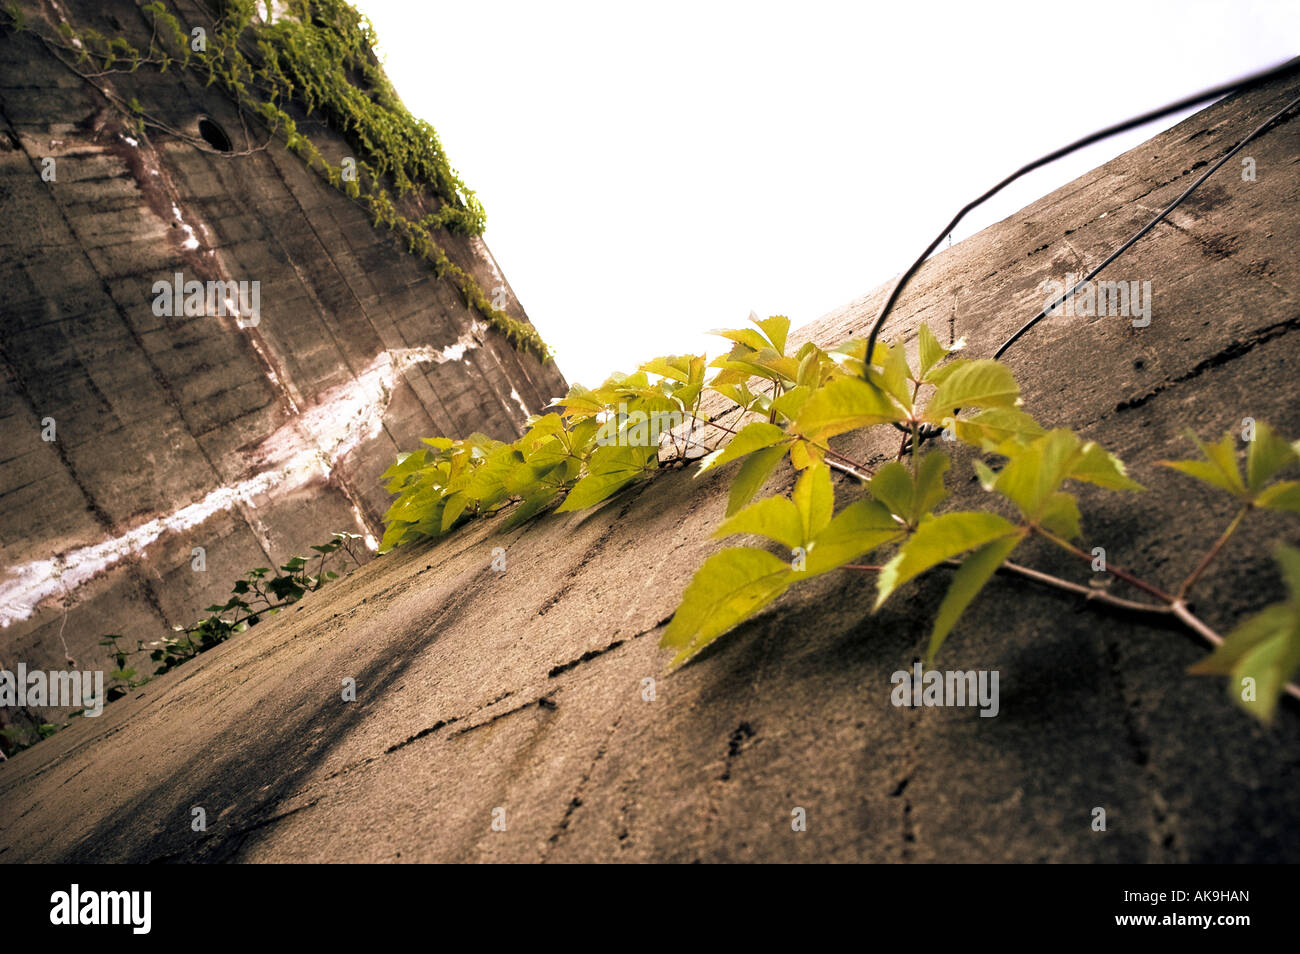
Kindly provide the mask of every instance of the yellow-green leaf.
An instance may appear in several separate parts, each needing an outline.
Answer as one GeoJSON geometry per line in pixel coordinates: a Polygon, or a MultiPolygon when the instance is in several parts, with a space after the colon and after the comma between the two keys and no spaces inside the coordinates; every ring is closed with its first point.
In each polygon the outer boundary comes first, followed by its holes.
{"type": "Polygon", "coordinates": [[[894,557],[884,566],[877,580],[878,597],[876,603],[877,608],[900,586],[921,573],[946,560],[1000,538],[1020,531],[1016,525],[995,514],[977,511],[949,513],[923,521],[894,557]]]}
{"type": "Polygon", "coordinates": [[[973,552],[956,571],[938,611],[931,634],[926,659],[927,666],[932,663],[937,653],[962,614],[975,597],[1023,538],[1018,533],[991,541],[973,552]]]}
{"type": "Polygon", "coordinates": [[[941,426],[945,418],[953,416],[959,408],[977,407],[982,408],[1015,406],[1019,396],[1019,389],[1013,375],[1005,365],[990,359],[955,362],[948,366],[954,369],[944,376],[926,410],[925,419],[931,423],[941,426]]]}
{"type": "Polygon", "coordinates": [[[724,521],[714,533],[714,537],[719,539],[738,534],[753,534],[771,539],[791,549],[804,545],[807,539],[801,515],[794,502],[783,496],[774,496],[755,502],[724,521]]]}
{"type": "Polygon", "coordinates": [[[1247,459],[1247,476],[1246,485],[1252,494],[1258,494],[1269,480],[1282,470],[1297,463],[1296,453],[1291,444],[1275,434],[1265,422],[1259,422],[1256,426],[1254,440],[1250,442],[1247,459]]]}
{"type": "Polygon", "coordinates": [[[661,640],[661,645],[679,650],[673,660],[673,666],[680,665],[718,637],[754,614],[775,599],[789,587],[793,576],[790,566],[769,552],[752,548],[730,548],[718,552],[705,561],[686,588],[681,602],[661,640]]]}
{"type": "Polygon", "coordinates": [[[705,471],[725,464],[756,451],[772,446],[789,439],[789,435],[779,426],[764,421],[756,421],[747,425],[733,437],[725,446],[718,449],[703,458],[697,472],[697,476],[705,471]]]}
{"type": "Polygon", "coordinates": [[[862,499],[847,506],[817,535],[808,547],[804,571],[796,575],[800,580],[833,570],[888,542],[896,540],[904,534],[903,529],[894,519],[886,507],[874,500],[862,499]]]}
{"type": "Polygon", "coordinates": [[[747,456],[734,477],[731,484],[726,515],[729,517],[741,510],[765,484],[773,470],[784,456],[789,446],[783,442],[757,451],[747,456]]]}
{"type": "Polygon", "coordinates": [[[813,440],[820,440],[855,429],[903,420],[906,416],[881,390],[858,378],[840,377],[829,382],[816,390],[800,410],[795,429],[802,435],[813,440]]]}

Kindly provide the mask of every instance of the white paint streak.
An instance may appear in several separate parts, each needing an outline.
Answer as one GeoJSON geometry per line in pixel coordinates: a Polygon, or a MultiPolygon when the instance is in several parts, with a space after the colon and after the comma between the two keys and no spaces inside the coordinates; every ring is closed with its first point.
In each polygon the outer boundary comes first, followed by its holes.
{"type": "MultiPolygon", "coordinates": [[[[467,351],[478,346],[482,327],[476,323],[464,336],[445,348],[422,347],[381,352],[355,379],[325,391],[315,403],[301,411],[261,442],[248,457],[249,477],[211,492],[199,501],[140,524],[120,536],[58,556],[9,568],[0,582],[0,628],[28,618],[45,601],[82,586],[126,558],[141,554],[162,536],[195,528],[216,514],[240,504],[254,505],[258,497],[282,497],[318,480],[327,479],[340,460],[379,433],[399,376],[414,365],[461,360],[467,351]]],[[[368,548],[377,550],[377,541],[367,532],[365,541],[368,548]]],[[[352,506],[360,527],[365,525],[358,510],[352,506]]]]}
{"type": "Polygon", "coordinates": [[[177,205],[173,204],[172,209],[176,221],[181,229],[186,233],[187,237],[182,244],[184,248],[192,250],[198,248],[200,243],[195,235],[195,231],[193,227],[189,225],[184,221],[180,210],[177,205]]]}
{"type": "Polygon", "coordinates": [[[511,399],[518,405],[523,415],[525,420],[529,417],[531,413],[523,401],[516,388],[512,387],[510,394],[511,399]]]}

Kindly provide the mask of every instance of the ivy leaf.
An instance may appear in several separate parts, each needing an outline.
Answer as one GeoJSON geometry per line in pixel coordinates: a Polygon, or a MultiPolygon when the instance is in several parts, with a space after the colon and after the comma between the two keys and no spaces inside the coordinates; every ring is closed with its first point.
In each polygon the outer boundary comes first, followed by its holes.
{"type": "Polygon", "coordinates": [[[953,416],[959,408],[974,407],[1014,407],[1019,399],[1018,385],[1009,369],[1000,362],[988,359],[956,362],[948,366],[953,369],[944,376],[925,412],[925,421],[941,426],[945,418],[953,416]]]}
{"type": "Polygon", "coordinates": [[[919,380],[925,381],[931,369],[946,357],[950,352],[941,345],[929,326],[923,323],[918,330],[919,380]]]}
{"type": "Polygon", "coordinates": [[[860,378],[842,377],[832,380],[814,392],[800,410],[795,429],[809,440],[822,440],[847,431],[880,424],[906,420],[906,415],[878,389],[860,378]]]}
{"type": "Polygon", "coordinates": [[[879,468],[869,484],[869,492],[907,523],[909,527],[914,527],[948,495],[942,478],[950,466],[949,456],[941,452],[933,452],[921,458],[915,479],[908,468],[899,461],[892,461],[879,468]]]}
{"type": "Polygon", "coordinates": [[[747,505],[766,482],[777,465],[783,458],[788,448],[788,444],[780,443],[773,446],[764,448],[748,455],[734,477],[730,488],[726,516],[730,517],[747,505]]]}
{"type": "Polygon", "coordinates": [[[755,329],[746,328],[742,329],[715,329],[706,333],[723,337],[741,344],[754,351],[760,351],[769,346],[769,342],[755,329]]]}
{"type": "Polygon", "coordinates": [[[931,634],[925,664],[929,666],[961,615],[1023,538],[1017,533],[991,541],[974,551],[957,570],[940,606],[931,634]]]}
{"type": "Polygon", "coordinates": [[[580,419],[602,413],[606,407],[606,403],[597,397],[595,393],[579,384],[573,384],[566,396],[552,400],[547,407],[563,407],[562,414],[566,417],[571,417],[580,419]]]}
{"type": "Polygon", "coordinates": [[[924,520],[895,556],[884,566],[877,580],[878,595],[876,605],[877,610],[899,586],[941,562],[1000,538],[1022,532],[1016,525],[993,513],[976,511],[950,513],[924,520]]]}
{"type": "Polygon", "coordinates": [[[886,543],[898,539],[904,532],[887,508],[875,500],[861,499],[844,508],[812,541],[808,547],[804,570],[797,578],[806,579],[835,569],[886,543]]]}
{"type": "Polygon", "coordinates": [[[1265,723],[1271,722],[1284,687],[1300,670],[1300,550],[1282,545],[1276,554],[1291,596],[1290,600],[1268,607],[1236,628],[1211,655],[1189,669],[1189,673],[1230,675],[1229,693],[1234,702],[1265,723]]]}
{"type": "Polygon", "coordinates": [[[1012,455],[1008,463],[996,477],[992,488],[1016,504],[1027,519],[1038,522],[1047,506],[1066,479],[1085,481],[1113,489],[1142,490],[1141,486],[1128,478],[1120,461],[1093,442],[1084,442],[1068,429],[1055,429],[1026,445],[1005,449],[1012,455]]]}
{"type": "Polygon", "coordinates": [[[770,343],[777,353],[784,355],[787,338],[791,320],[787,317],[779,315],[760,320],[752,311],[749,319],[760,327],[770,343]]]}
{"type": "Polygon", "coordinates": [[[994,489],[1013,502],[1029,520],[1037,520],[1047,501],[1064,481],[1070,459],[1078,449],[1078,438],[1068,430],[1057,428],[1016,452],[998,475],[993,485],[994,489]]]}
{"type": "Polygon", "coordinates": [[[1246,486],[1252,495],[1258,495],[1268,480],[1287,467],[1298,462],[1296,452],[1289,442],[1277,436],[1267,424],[1260,422],[1256,426],[1255,438],[1250,443],[1247,459],[1247,475],[1246,486]]]}
{"type": "Polygon", "coordinates": [[[686,383],[691,380],[691,361],[694,356],[666,356],[655,358],[641,365],[639,370],[656,374],[682,383],[686,383]]]}
{"type": "Polygon", "coordinates": [[[1128,477],[1125,467],[1121,460],[1094,442],[1088,442],[1079,447],[1077,458],[1071,461],[1067,475],[1068,479],[1083,481],[1105,488],[1115,490],[1141,491],[1145,488],[1128,477]]]}
{"type": "Polygon", "coordinates": [[[594,450],[588,466],[588,473],[577,482],[556,512],[569,512],[587,508],[603,501],[647,472],[649,463],[657,454],[657,449],[631,446],[605,445],[594,450]]]}
{"type": "Polygon", "coordinates": [[[746,507],[735,515],[725,520],[712,536],[719,539],[736,534],[755,534],[775,541],[790,549],[804,545],[807,539],[802,519],[798,508],[792,500],[783,496],[775,496],[761,500],[746,507]]]}
{"type": "Polygon", "coordinates": [[[1256,503],[1260,506],[1270,509],[1300,513],[1300,481],[1283,481],[1266,488],[1256,499],[1256,503]]]}
{"type": "Polygon", "coordinates": [[[972,463],[981,487],[986,491],[992,492],[995,487],[998,475],[985,463],[981,460],[975,459],[972,463]]]}
{"type": "Polygon", "coordinates": [[[771,402],[771,408],[787,420],[794,421],[804,405],[813,393],[813,389],[807,385],[798,385],[782,394],[771,402]]]}
{"type": "Polygon", "coordinates": [[[678,650],[671,665],[680,665],[715,639],[754,614],[782,594],[792,582],[793,574],[789,565],[769,552],[753,548],[729,548],[716,553],[704,562],[684,592],[682,600],[661,640],[661,646],[678,650]]]}
{"type": "Polygon", "coordinates": [[[502,527],[502,531],[509,531],[521,525],[543,510],[552,503],[558,494],[558,490],[553,487],[542,487],[523,499],[505,521],[502,527]]]}
{"type": "Polygon", "coordinates": [[[388,482],[386,488],[389,493],[397,493],[402,489],[408,478],[425,466],[427,454],[424,450],[415,452],[399,454],[395,463],[382,473],[380,479],[388,482]]]}
{"type": "Polygon", "coordinates": [[[467,495],[463,491],[447,496],[442,514],[441,525],[441,533],[447,533],[463,514],[469,502],[467,495]]]}
{"type": "Polygon", "coordinates": [[[1164,461],[1160,463],[1227,492],[1244,501],[1249,498],[1237,462],[1233,435],[1228,432],[1218,444],[1204,444],[1190,431],[1188,435],[1194,441],[1205,456],[1205,460],[1164,461]]]}
{"type": "Polygon", "coordinates": [[[1039,525],[1050,532],[1068,541],[1078,538],[1081,534],[1081,515],[1074,495],[1059,490],[1050,497],[1038,518],[1039,525]]]}
{"type": "Polygon", "coordinates": [[[703,458],[696,476],[710,469],[728,463],[741,457],[788,439],[789,435],[779,426],[767,422],[757,421],[747,425],[731,439],[728,444],[703,458]]]}
{"type": "Polygon", "coordinates": [[[868,375],[871,380],[880,386],[898,402],[909,417],[912,411],[911,374],[907,361],[905,349],[901,341],[893,346],[879,345],[877,350],[882,353],[879,369],[872,367],[868,369],[868,375]]]}
{"type": "Polygon", "coordinates": [[[971,418],[952,418],[953,435],[959,440],[989,452],[1011,457],[1016,447],[1024,446],[1046,433],[1044,429],[1028,414],[1014,407],[985,409],[971,418]]]}
{"type": "Polygon", "coordinates": [[[797,510],[802,530],[801,545],[810,542],[830,521],[833,512],[834,500],[829,467],[820,462],[802,472],[791,497],[797,510]]]}

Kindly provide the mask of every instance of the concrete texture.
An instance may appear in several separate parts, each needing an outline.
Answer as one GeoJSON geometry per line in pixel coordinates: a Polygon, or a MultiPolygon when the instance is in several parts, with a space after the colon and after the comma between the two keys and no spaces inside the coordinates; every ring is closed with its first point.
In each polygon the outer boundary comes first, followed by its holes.
{"type": "MultiPolygon", "coordinates": [[[[96,641],[110,631],[154,640],[228,594],[231,582],[254,565],[275,565],[342,530],[380,535],[388,498],[377,478],[397,454],[430,434],[482,431],[501,439],[517,436],[525,416],[568,388],[556,367],[516,351],[463,304],[457,291],[277,142],[246,156],[215,155],[158,130],[137,142],[111,104],[28,33],[0,35],[0,414],[0,623],[0,667],[100,666],[108,658],[96,641]],[[241,329],[231,317],[156,317],[152,286],[177,272],[189,279],[260,281],[261,323],[241,329]],[[191,569],[193,547],[206,549],[206,572],[191,569]],[[56,441],[42,440],[42,421],[55,420],[56,441]],[[41,178],[47,157],[55,160],[53,182],[41,178]]],[[[191,136],[204,116],[217,120],[241,151],[265,142],[267,132],[251,120],[246,130],[231,100],[186,71],[143,69],[96,79],[191,136]]],[[[29,21],[56,23],[63,10],[74,23],[148,48],[151,23],[131,0],[20,3],[29,21]]],[[[437,238],[486,290],[506,288],[509,312],[527,319],[482,241],[443,233],[437,238]]],[[[298,124],[335,164],[352,152],[341,135],[299,113],[298,124]]],[[[184,1],[175,6],[185,23],[212,25],[204,5],[184,1]]],[[[22,717],[0,709],[0,727],[22,717]]]]}
{"type": "MultiPolygon", "coordinates": [[[[1206,650],[1182,630],[1146,625],[1017,580],[995,578],[948,643],[941,666],[1000,671],[1001,714],[988,720],[972,709],[900,709],[890,706],[891,674],[918,659],[946,579],[938,573],[911,584],[874,616],[872,579],[843,571],[803,585],[671,676],[656,641],[693,571],[712,550],[730,475],[670,469],[592,513],[548,516],[507,534],[492,519],[374,561],[296,607],[0,766],[0,861],[959,861],[1218,862],[1300,861],[1300,717],[1287,705],[1272,728],[1261,728],[1229,704],[1222,681],[1184,674],[1206,650]],[[506,549],[506,573],[490,570],[493,547],[506,549]],[[1095,806],[1107,810],[1107,831],[1090,830],[1095,806]],[[343,679],[357,680],[357,702],[341,701],[343,679]],[[806,810],[807,831],[791,831],[793,809],[806,810]],[[192,831],[193,808],[206,810],[207,831],[192,831]]],[[[1050,318],[1008,355],[1031,411],[1046,424],[1071,426],[1118,452],[1149,491],[1139,497],[1083,490],[1086,539],[1112,559],[1169,586],[1183,577],[1230,516],[1230,506],[1155,462],[1189,452],[1183,429],[1216,436],[1250,415],[1300,437],[1300,409],[1294,399],[1300,269],[1296,254],[1300,124],[1293,117],[1249,147],[1259,179],[1246,183],[1231,164],[1102,277],[1153,282],[1153,322],[1138,330],[1123,319],[1050,318]]],[[[1300,86],[1294,81],[1218,104],[930,261],[888,325],[910,341],[920,320],[986,356],[1043,303],[1039,283],[1098,261],[1300,86]]],[[[1275,540],[1300,540],[1297,518],[1258,516],[1230,546],[1197,593],[1197,609],[1220,631],[1283,592],[1267,553],[1275,540]]],[[[803,330],[825,345],[865,331],[885,288],[803,330]]],[[[950,480],[957,507],[977,501],[969,454],[958,452],[950,480]]],[[[898,444],[887,434],[850,436],[843,447],[880,460],[898,444]]],[[[1083,581],[1087,571],[1032,549],[1023,561],[1083,581]]],[[[774,475],[770,491],[790,488],[789,469],[774,475]]],[[[837,480],[840,505],[859,491],[837,480]]]]}

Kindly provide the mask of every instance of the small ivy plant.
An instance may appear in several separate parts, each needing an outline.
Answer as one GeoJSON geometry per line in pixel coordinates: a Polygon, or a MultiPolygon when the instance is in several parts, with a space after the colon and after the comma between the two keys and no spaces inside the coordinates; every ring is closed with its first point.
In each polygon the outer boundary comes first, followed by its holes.
{"type": "Polygon", "coordinates": [[[105,635],[99,645],[109,648],[116,667],[111,673],[105,701],[111,702],[149,681],[154,676],[163,674],[277,613],[340,575],[336,570],[326,568],[327,561],[335,554],[342,554],[359,566],[360,560],[355,551],[360,534],[336,531],[327,543],[312,546],[313,557],[293,556],[276,571],[266,567],[254,568],[233,584],[231,597],[224,603],[205,607],[206,615],[190,626],[173,626],[174,635],[149,643],[137,639],[135,649],[124,649],[118,641],[126,638],[118,634],[105,635]],[[129,657],[146,652],[157,666],[151,676],[141,676],[135,666],[129,664],[129,657]]]}
{"type": "MultiPolygon", "coordinates": [[[[253,568],[233,585],[231,598],[223,604],[214,604],[203,610],[207,615],[190,626],[174,626],[174,635],[152,642],[136,639],[134,648],[121,644],[126,638],[119,634],[109,634],[100,639],[98,644],[107,648],[115,667],[108,675],[104,702],[109,703],[234,636],[317,590],[327,582],[338,578],[340,573],[325,566],[333,555],[340,554],[358,566],[361,561],[355,550],[362,536],[349,532],[335,532],[327,543],[312,546],[313,557],[293,556],[276,571],[266,567],[253,568]],[[151,675],[142,674],[132,657],[146,654],[157,665],[151,675]]],[[[66,722],[36,725],[37,738],[29,739],[30,733],[18,726],[0,729],[0,735],[10,753],[29,747],[71,724],[66,722]]]]}
{"type": "Polygon", "coordinates": [[[715,331],[732,343],[730,352],[710,362],[701,355],[657,357],[630,375],[616,374],[594,390],[575,385],[542,415],[532,415],[519,440],[428,438],[422,450],[400,455],[383,476],[392,501],[380,553],[413,539],[442,536],[464,522],[512,508],[503,528],[513,528],[547,510],[574,511],[598,505],[663,467],[688,464],[701,432],[720,430],[730,439],[698,460],[699,474],[740,462],[731,479],[725,516],[715,537],[762,537],[769,546],[730,546],[708,557],[694,575],[661,639],[677,667],[798,584],[836,570],[874,573],[877,609],[907,583],[938,567],[954,571],[931,627],[926,662],[932,662],[973,600],[996,572],[1011,573],[1126,610],[1172,616],[1218,648],[1190,671],[1231,675],[1231,698],[1261,720],[1270,720],[1282,693],[1300,694],[1289,681],[1300,668],[1300,551],[1282,546],[1277,555],[1293,597],[1254,616],[1223,639],[1190,611],[1188,594],[1229,538],[1255,509],[1300,513],[1300,481],[1274,478],[1300,464],[1300,444],[1289,443],[1258,423],[1242,476],[1232,435],[1200,448],[1205,459],[1164,463],[1233,496],[1239,512],[1188,578],[1172,593],[1110,562],[1103,571],[1136,590],[1143,599],[1127,599],[1011,562],[1016,549],[1035,536],[1095,566],[1095,555],[1079,546],[1083,522],[1073,486],[1082,483],[1118,492],[1142,492],[1115,454],[1065,428],[1046,429],[1024,410],[1013,372],[996,360],[955,357],[961,341],[945,348],[926,325],[919,327],[914,363],[901,343],[878,342],[870,359],[860,338],[826,351],[810,341],[789,353],[787,317],[751,318],[754,327],[715,331]],[[988,495],[984,509],[942,511],[951,456],[923,445],[938,436],[976,448],[975,475],[988,495]],[[831,447],[833,437],[868,428],[890,428],[903,435],[896,458],[873,468],[831,447]],[[754,499],[787,454],[798,475],[790,494],[754,499]],[[837,511],[832,469],[860,483],[867,493],[837,511]],[[707,417],[699,412],[706,391],[730,401],[729,410],[707,417]],[[884,547],[889,557],[875,566],[854,562],[884,547]]]}

